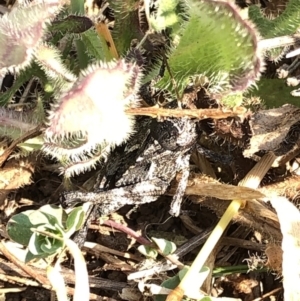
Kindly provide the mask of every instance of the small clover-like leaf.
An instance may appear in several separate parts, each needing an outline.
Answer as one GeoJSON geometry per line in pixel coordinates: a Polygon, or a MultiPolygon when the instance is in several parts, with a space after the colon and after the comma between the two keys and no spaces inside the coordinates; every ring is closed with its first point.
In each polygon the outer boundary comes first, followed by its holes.
{"type": "Polygon", "coordinates": [[[32,228],[36,228],[41,225],[48,223],[47,217],[39,211],[29,210],[30,211],[25,211],[19,214],[14,215],[7,223],[7,232],[10,238],[16,242],[26,246],[28,245],[31,237],[33,235],[32,228]]]}
{"type": "Polygon", "coordinates": [[[158,247],[165,256],[169,255],[175,252],[176,251],[176,247],[175,243],[172,242],[165,239],[159,238],[151,237],[151,239],[158,247]]]}
{"type": "Polygon", "coordinates": [[[37,233],[33,233],[31,237],[28,245],[28,249],[31,254],[35,256],[41,256],[45,253],[42,249],[41,246],[44,242],[45,238],[44,236],[40,235],[37,233]]]}
{"type": "Polygon", "coordinates": [[[66,226],[68,234],[68,236],[72,235],[74,232],[79,230],[82,226],[84,222],[85,218],[85,213],[82,207],[83,206],[81,206],[73,209],[68,215],[67,221],[66,222],[66,226]]]}
{"type": "Polygon", "coordinates": [[[58,207],[54,205],[45,205],[40,208],[39,211],[47,217],[48,221],[49,224],[55,227],[56,225],[63,229],[65,225],[65,223],[67,219],[67,215],[64,209],[60,207],[58,207]]]}
{"type": "Polygon", "coordinates": [[[145,245],[142,245],[138,247],[138,251],[145,256],[149,258],[155,259],[156,258],[158,254],[157,250],[149,246],[145,245]]]}
{"type": "Polygon", "coordinates": [[[63,241],[57,240],[54,239],[49,237],[45,237],[43,244],[41,244],[41,248],[44,252],[46,254],[52,254],[56,253],[59,249],[63,247],[64,245],[63,241]]]}
{"type": "MultiPolygon", "coordinates": [[[[35,256],[42,257],[46,257],[57,252],[58,250],[64,246],[64,244],[63,240],[59,240],[43,234],[38,233],[34,233],[31,237],[28,247],[29,252],[35,256]]],[[[41,226],[36,229],[38,230],[45,231],[50,230],[45,227],[46,226],[41,226]]]]}

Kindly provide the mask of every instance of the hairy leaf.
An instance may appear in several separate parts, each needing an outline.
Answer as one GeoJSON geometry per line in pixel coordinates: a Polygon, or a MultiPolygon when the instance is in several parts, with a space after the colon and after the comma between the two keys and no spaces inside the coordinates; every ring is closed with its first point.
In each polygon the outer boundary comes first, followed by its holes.
{"type": "MultiPolygon", "coordinates": [[[[284,10],[280,15],[275,18],[271,18],[264,15],[263,11],[256,5],[252,5],[249,7],[248,14],[249,18],[254,22],[261,36],[266,39],[281,36],[290,35],[295,33],[299,27],[300,21],[300,9],[299,11],[300,4],[300,0],[291,0],[286,3],[286,6],[284,10]]],[[[270,59],[277,61],[281,59],[284,53],[285,49],[281,48],[268,50],[267,54],[270,59]]]]}
{"type": "MultiPolygon", "coordinates": [[[[96,64],[91,66],[81,74],[79,78],[68,92],[62,95],[58,103],[53,106],[49,116],[49,126],[45,132],[45,138],[46,142],[44,150],[48,153],[57,158],[81,165],[83,161],[88,162],[91,158],[91,163],[81,167],[85,169],[94,164],[93,156],[100,150],[99,160],[103,154],[113,146],[120,144],[129,137],[133,130],[134,121],[131,116],[125,114],[125,109],[129,106],[137,106],[136,92],[139,85],[140,69],[136,65],[128,64],[122,60],[117,62],[96,64]]],[[[83,171],[79,167],[78,172],[83,171]]]]}
{"type": "Polygon", "coordinates": [[[61,8],[61,2],[57,0],[34,2],[19,7],[4,15],[0,20],[0,74],[5,74],[8,70],[12,72],[17,71],[17,72],[29,64],[37,48],[42,40],[45,33],[46,25],[54,18],[61,8]]]}
{"type": "Polygon", "coordinates": [[[129,50],[132,40],[135,39],[141,40],[143,36],[143,33],[140,27],[139,18],[139,0],[115,0],[111,2],[112,8],[114,9],[115,19],[114,29],[113,30],[112,35],[114,39],[116,48],[121,55],[124,55],[129,50]]]}
{"type": "MultiPolygon", "coordinates": [[[[177,88],[181,94],[190,82],[191,78],[197,75],[202,74],[207,76],[210,82],[209,91],[213,93],[217,94],[221,91],[243,91],[256,81],[260,73],[262,63],[257,46],[257,34],[252,24],[243,20],[239,14],[239,10],[233,3],[222,1],[216,1],[205,0],[201,1],[189,1],[190,8],[189,13],[189,19],[183,27],[180,33],[180,39],[178,45],[174,45],[168,60],[172,74],[177,84],[177,88]]],[[[169,73],[165,72],[164,76],[158,85],[161,88],[167,89],[174,92],[174,88],[169,73]]]]}

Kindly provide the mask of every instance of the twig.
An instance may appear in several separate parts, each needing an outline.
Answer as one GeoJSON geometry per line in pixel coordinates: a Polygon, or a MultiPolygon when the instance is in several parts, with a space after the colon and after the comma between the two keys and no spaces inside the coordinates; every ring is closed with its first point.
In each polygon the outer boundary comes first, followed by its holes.
{"type": "MultiPolygon", "coordinates": [[[[43,287],[49,290],[53,289],[52,288],[48,279],[42,275],[34,269],[22,262],[12,254],[9,252],[1,240],[0,245],[0,252],[11,262],[16,266],[26,273],[28,275],[34,279],[36,279],[42,286],[43,287]]],[[[104,300],[100,297],[94,294],[90,294],[89,296],[89,300],[103,301],[101,300],[104,300]]],[[[67,287],[67,293],[71,295],[74,295],[74,290],[73,288],[67,287]]]]}
{"type": "Polygon", "coordinates": [[[28,95],[33,84],[36,79],[34,78],[32,78],[28,83],[21,97],[20,98],[19,102],[20,104],[24,104],[24,103],[27,99],[28,95]]]}
{"type": "Polygon", "coordinates": [[[174,264],[180,269],[184,267],[184,265],[178,260],[177,256],[171,255],[173,254],[168,255],[164,255],[163,252],[161,252],[155,244],[142,237],[139,235],[134,231],[126,226],[123,225],[115,222],[113,221],[104,221],[103,224],[109,225],[116,228],[121,231],[135,238],[139,243],[150,246],[156,249],[158,253],[174,264]]]}
{"type": "Polygon", "coordinates": [[[118,223],[112,220],[104,220],[102,223],[102,224],[113,228],[125,233],[136,240],[136,241],[140,243],[140,244],[147,245],[151,244],[151,242],[145,238],[140,235],[136,232],[128,227],[120,223],[118,223]]]}
{"type": "Polygon", "coordinates": [[[213,229],[212,227],[209,228],[203,231],[197,235],[190,239],[185,243],[179,247],[178,248],[175,252],[174,255],[177,255],[179,258],[182,257],[190,252],[205,242],[207,238],[210,234],[213,229]]]}
{"type": "MultiPolygon", "coordinates": [[[[40,286],[39,282],[32,280],[30,280],[28,274],[21,269],[17,267],[11,262],[3,262],[0,258],[0,280],[5,281],[17,283],[22,285],[33,286],[40,286]],[[19,276],[9,276],[10,274],[15,275],[19,276]],[[18,277],[21,275],[23,277],[18,277]]],[[[92,287],[116,292],[120,291],[124,288],[130,286],[125,282],[120,282],[102,278],[98,277],[89,276],[89,281],[92,287]]],[[[75,282],[74,272],[72,270],[62,267],[62,273],[65,279],[66,283],[70,284],[74,284],[75,282]]],[[[42,269],[32,266],[31,268],[36,271],[36,273],[46,276],[46,270],[42,269]]]]}
{"type": "Polygon", "coordinates": [[[131,115],[138,115],[149,116],[154,118],[161,117],[169,117],[182,118],[180,117],[196,118],[200,120],[210,118],[216,119],[220,119],[230,117],[244,115],[247,111],[247,109],[243,107],[238,107],[231,109],[169,109],[154,107],[149,107],[145,108],[130,108],[126,110],[126,114],[131,115]]]}
{"type": "Polygon", "coordinates": [[[93,254],[96,255],[99,253],[104,252],[119,256],[125,258],[133,260],[140,261],[141,259],[141,257],[139,257],[133,254],[131,254],[128,252],[123,252],[112,249],[96,243],[86,241],[84,244],[83,249],[83,250],[93,254]]]}
{"type": "MultiPolygon", "coordinates": [[[[240,186],[236,186],[228,184],[219,183],[218,181],[206,176],[191,173],[189,178],[189,182],[184,195],[199,195],[208,197],[212,197],[224,200],[231,200],[237,198],[243,200],[256,199],[265,198],[266,196],[261,192],[255,189],[247,187],[240,186]]],[[[168,192],[168,194],[173,195],[176,191],[176,187],[173,186],[168,192]]],[[[180,180],[180,176],[176,177],[176,181],[180,180]]]]}
{"type": "Polygon", "coordinates": [[[47,278],[37,273],[36,272],[36,271],[27,265],[22,262],[11,253],[9,252],[1,240],[0,245],[0,250],[3,255],[10,261],[14,263],[14,264],[25,272],[29,275],[34,279],[35,279],[42,284],[43,287],[47,289],[51,289],[51,286],[47,278]]]}
{"type": "Polygon", "coordinates": [[[253,301],[259,301],[263,300],[268,297],[274,294],[283,290],[283,288],[281,287],[274,289],[271,291],[267,293],[262,296],[252,300],[253,301]]]}
{"type": "Polygon", "coordinates": [[[260,252],[264,251],[266,246],[263,244],[258,243],[247,240],[242,239],[238,238],[230,237],[223,237],[220,242],[221,245],[224,245],[235,246],[239,248],[244,248],[246,249],[255,251],[260,252]]]}

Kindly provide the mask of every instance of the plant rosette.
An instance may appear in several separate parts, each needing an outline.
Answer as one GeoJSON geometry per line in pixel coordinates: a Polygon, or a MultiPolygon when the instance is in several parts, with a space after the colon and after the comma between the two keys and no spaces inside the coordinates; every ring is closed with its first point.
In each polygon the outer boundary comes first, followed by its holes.
{"type": "Polygon", "coordinates": [[[84,222],[85,210],[83,206],[74,208],[69,214],[62,208],[52,205],[46,205],[36,210],[28,210],[13,216],[9,221],[7,225],[7,233],[12,240],[28,247],[28,251],[26,256],[25,263],[35,258],[45,258],[61,251],[65,248],[65,241],[70,238],[72,234],[80,229],[84,222]]]}

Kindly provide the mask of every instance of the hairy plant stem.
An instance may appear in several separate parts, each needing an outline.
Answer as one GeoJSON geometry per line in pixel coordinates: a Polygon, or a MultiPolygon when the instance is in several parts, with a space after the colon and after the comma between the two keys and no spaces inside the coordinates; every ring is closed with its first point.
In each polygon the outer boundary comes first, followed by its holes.
{"type": "MultiPolygon", "coordinates": [[[[82,40],[76,39],[75,42],[76,47],[77,51],[78,63],[81,70],[86,68],[88,66],[89,60],[86,50],[86,48],[82,40]]],[[[84,15],[84,1],[82,0],[71,0],[71,12],[74,14],[84,15]]]]}

